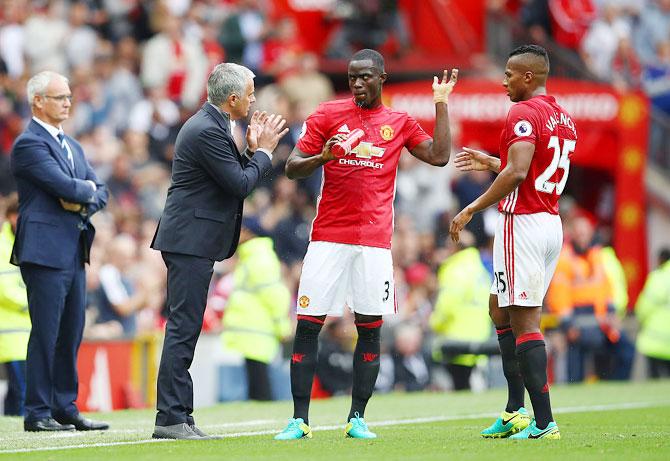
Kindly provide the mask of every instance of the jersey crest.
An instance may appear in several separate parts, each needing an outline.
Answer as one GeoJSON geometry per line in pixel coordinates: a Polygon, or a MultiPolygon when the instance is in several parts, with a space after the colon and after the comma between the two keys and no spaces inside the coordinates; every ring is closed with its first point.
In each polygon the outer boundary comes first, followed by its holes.
{"type": "Polygon", "coordinates": [[[394,136],[394,132],[393,128],[389,125],[383,125],[380,129],[380,134],[382,138],[386,141],[390,141],[393,137],[394,136]]]}

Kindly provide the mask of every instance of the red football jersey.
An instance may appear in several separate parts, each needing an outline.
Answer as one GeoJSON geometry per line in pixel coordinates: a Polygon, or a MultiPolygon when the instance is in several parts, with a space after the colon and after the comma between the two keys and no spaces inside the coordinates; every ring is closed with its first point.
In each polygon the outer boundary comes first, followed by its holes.
{"type": "Polygon", "coordinates": [[[325,164],[321,193],[317,203],[317,215],[313,223],[311,240],[390,248],[393,229],[393,204],[398,163],[403,146],[410,150],[422,142],[431,139],[414,119],[405,112],[397,111],[382,105],[373,109],[363,109],[356,105],[353,98],[322,103],[306,120],[297,146],[304,153],[314,155],[320,154],[327,140],[338,133],[348,133],[359,127],[366,133],[360,143],[347,156],[335,159],[325,164]]]}
{"type": "Polygon", "coordinates": [[[501,137],[500,150],[501,170],[506,166],[509,148],[516,142],[530,142],[536,146],[527,176],[523,182],[511,193],[499,203],[499,211],[508,213],[523,214],[546,212],[558,215],[558,200],[565,187],[569,173],[570,159],[576,147],[577,135],[575,125],[570,116],[556,101],[553,96],[540,95],[516,104],[510,108],[501,137]]]}

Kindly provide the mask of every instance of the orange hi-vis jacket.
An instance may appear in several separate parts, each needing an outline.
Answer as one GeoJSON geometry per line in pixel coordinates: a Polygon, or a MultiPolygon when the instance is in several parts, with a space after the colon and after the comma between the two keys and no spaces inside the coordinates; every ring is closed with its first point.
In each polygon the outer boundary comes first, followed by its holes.
{"type": "Polygon", "coordinates": [[[547,294],[546,302],[550,312],[558,317],[563,318],[573,315],[576,309],[592,309],[597,319],[602,320],[606,317],[608,310],[608,304],[612,303],[613,291],[605,271],[605,266],[601,251],[601,247],[595,246],[589,249],[583,254],[577,254],[570,243],[564,243],[557,266],[547,294]]]}

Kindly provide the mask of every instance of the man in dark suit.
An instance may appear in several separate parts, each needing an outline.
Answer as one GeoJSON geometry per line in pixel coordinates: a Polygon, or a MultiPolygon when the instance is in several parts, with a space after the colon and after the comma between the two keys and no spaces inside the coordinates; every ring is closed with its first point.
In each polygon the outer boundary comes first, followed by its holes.
{"type": "Polygon", "coordinates": [[[71,105],[71,94],[67,79],[57,73],[46,71],[33,76],[27,83],[27,93],[33,116],[25,131],[15,140],[11,155],[11,169],[17,183],[19,199],[19,216],[11,263],[19,265],[27,290],[29,311],[32,327],[27,350],[26,369],[27,378],[24,427],[25,431],[106,430],[109,425],[84,418],[75,405],[78,390],[77,355],[83,333],[85,305],[85,262],[89,262],[89,254],[95,231],[89,220],[91,215],[105,206],[108,194],[106,188],[97,178],[77,141],[63,133],[61,123],[68,118],[71,105]]]}
{"type": "Polygon", "coordinates": [[[254,113],[246,137],[248,147],[242,155],[238,150],[231,134],[231,121],[246,118],[250,104],[255,102],[253,72],[238,64],[224,63],[215,67],[208,79],[207,88],[208,101],[184,125],[177,136],[172,171],[172,180],[164,210],[151,246],[161,252],[168,271],[167,300],[169,312],[158,378],[157,415],[153,437],[176,439],[211,439],[196,427],[193,417],[193,385],[188,369],[192,362],[195,346],[202,326],[207,294],[214,263],[232,256],[238,244],[244,198],[250,194],[261,177],[271,170],[272,153],[280,138],[289,130],[284,128],[285,121],[279,116],[254,113]]]}

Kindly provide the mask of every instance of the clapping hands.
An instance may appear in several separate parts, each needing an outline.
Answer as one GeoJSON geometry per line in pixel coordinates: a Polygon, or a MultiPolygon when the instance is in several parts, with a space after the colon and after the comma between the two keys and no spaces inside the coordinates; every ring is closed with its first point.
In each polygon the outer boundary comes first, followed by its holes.
{"type": "Polygon", "coordinates": [[[246,138],[248,149],[253,152],[258,148],[258,137],[262,130],[264,125],[268,118],[268,115],[266,111],[258,112],[260,111],[255,111],[252,116],[247,128],[246,134],[246,138]]]}
{"type": "Polygon", "coordinates": [[[288,127],[284,128],[286,124],[286,120],[281,115],[273,114],[268,115],[265,111],[255,111],[252,116],[247,130],[246,137],[248,148],[253,152],[260,148],[267,149],[270,153],[274,150],[281,138],[289,131],[288,127]]]}

